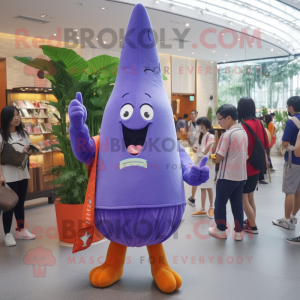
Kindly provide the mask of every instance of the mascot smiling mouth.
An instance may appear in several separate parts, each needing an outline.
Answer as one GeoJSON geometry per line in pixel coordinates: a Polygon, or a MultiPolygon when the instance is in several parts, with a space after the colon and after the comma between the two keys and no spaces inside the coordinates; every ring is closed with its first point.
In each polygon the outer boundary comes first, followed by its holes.
{"type": "Polygon", "coordinates": [[[122,124],[123,135],[125,146],[129,154],[134,155],[135,155],[139,154],[142,150],[146,139],[148,128],[149,125],[139,130],[133,130],[128,128],[122,124]]]}

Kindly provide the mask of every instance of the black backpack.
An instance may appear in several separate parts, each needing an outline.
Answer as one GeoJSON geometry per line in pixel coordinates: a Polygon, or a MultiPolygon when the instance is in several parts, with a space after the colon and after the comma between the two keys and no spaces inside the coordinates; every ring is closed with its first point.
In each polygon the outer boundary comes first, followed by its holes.
{"type": "MultiPolygon", "coordinates": [[[[267,170],[266,157],[265,150],[259,138],[258,137],[249,125],[245,123],[242,123],[248,130],[253,137],[255,138],[255,142],[254,146],[253,151],[249,159],[250,164],[256,169],[260,171],[264,172],[267,170]]],[[[262,125],[263,130],[265,130],[263,126],[260,121],[261,127],[262,125]]]]}

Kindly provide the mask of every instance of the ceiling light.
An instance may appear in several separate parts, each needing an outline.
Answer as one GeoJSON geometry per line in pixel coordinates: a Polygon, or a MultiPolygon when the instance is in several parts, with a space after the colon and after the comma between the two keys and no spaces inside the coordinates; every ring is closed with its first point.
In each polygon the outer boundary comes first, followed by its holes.
{"type": "Polygon", "coordinates": [[[103,7],[100,9],[104,10],[107,8],[103,7]]]}
{"type": "Polygon", "coordinates": [[[56,36],[56,33],[54,33],[54,36],[56,36]]]}
{"type": "Polygon", "coordinates": [[[79,39],[79,37],[76,37],[76,39],[79,39]]]}
{"type": "Polygon", "coordinates": [[[225,61],[222,62],[225,63],[225,61]]]}
{"type": "Polygon", "coordinates": [[[213,61],[210,62],[213,63],[213,61]]]}
{"type": "Polygon", "coordinates": [[[194,54],[194,52],[191,53],[194,54]]]}
{"type": "Polygon", "coordinates": [[[103,41],[104,44],[106,44],[106,41],[103,41]]]}
{"type": "Polygon", "coordinates": [[[236,40],[241,40],[239,38],[236,40]]]}
{"type": "Polygon", "coordinates": [[[273,48],[270,50],[273,51],[273,48]]]}
{"type": "Polygon", "coordinates": [[[215,51],[216,50],[211,51],[214,53],[215,51]]]}
{"type": "Polygon", "coordinates": [[[77,29],[73,29],[74,33],[75,32],[79,31],[77,29]]]}
{"type": "Polygon", "coordinates": [[[154,1],[158,4],[159,2],[159,0],[154,1]]]}
{"type": "Polygon", "coordinates": [[[122,39],[119,40],[122,41],[122,39]]]}
{"type": "Polygon", "coordinates": [[[45,16],[46,18],[46,14],[41,14],[40,17],[44,18],[45,16]]]}
{"type": "Polygon", "coordinates": [[[177,50],[180,51],[180,49],[177,50]]]}
{"type": "Polygon", "coordinates": [[[224,56],[229,56],[227,54],[224,56]]]}
{"type": "Polygon", "coordinates": [[[98,40],[98,38],[95,39],[98,40]]]}
{"type": "Polygon", "coordinates": [[[189,27],[189,23],[185,23],[185,26],[188,27],[189,27]]]}

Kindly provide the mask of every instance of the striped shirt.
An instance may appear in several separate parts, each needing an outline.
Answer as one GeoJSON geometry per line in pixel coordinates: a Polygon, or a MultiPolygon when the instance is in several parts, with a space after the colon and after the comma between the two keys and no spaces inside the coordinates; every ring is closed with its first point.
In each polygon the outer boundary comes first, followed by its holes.
{"type": "Polygon", "coordinates": [[[248,147],[248,138],[246,133],[241,124],[235,124],[221,136],[217,148],[215,152],[224,157],[220,164],[217,179],[223,179],[235,181],[240,181],[247,180],[247,167],[246,167],[248,147]]]}

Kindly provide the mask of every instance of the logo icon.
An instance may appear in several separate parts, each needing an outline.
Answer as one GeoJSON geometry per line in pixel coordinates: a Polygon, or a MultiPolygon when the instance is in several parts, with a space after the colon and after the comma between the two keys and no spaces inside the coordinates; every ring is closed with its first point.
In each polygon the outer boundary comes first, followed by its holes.
{"type": "Polygon", "coordinates": [[[55,257],[53,256],[52,251],[41,246],[39,246],[34,249],[30,249],[24,257],[23,262],[27,265],[32,265],[33,267],[33,277],[46,277],[46,270],[47,266],[51,266],[55,265],[56,261],[55,257]]]}

